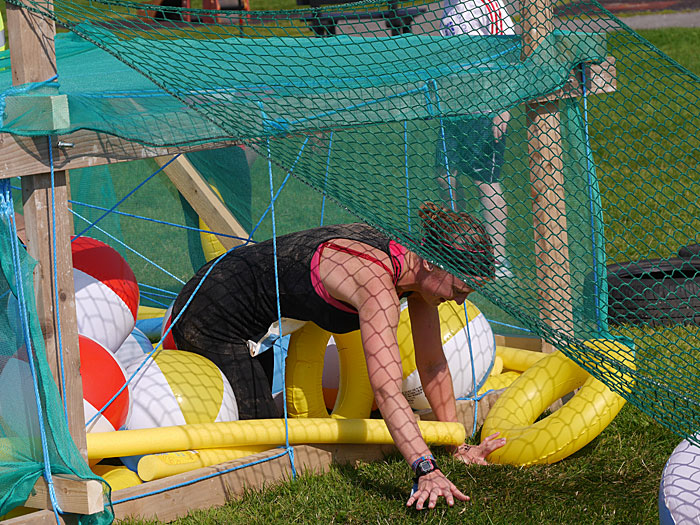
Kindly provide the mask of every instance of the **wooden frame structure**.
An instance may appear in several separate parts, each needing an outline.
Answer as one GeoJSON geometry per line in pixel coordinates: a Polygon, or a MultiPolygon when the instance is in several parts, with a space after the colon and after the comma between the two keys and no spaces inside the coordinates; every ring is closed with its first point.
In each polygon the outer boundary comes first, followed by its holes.
{"type": "MultiPolygon", "coordinates": [[[[29,252],[39,263],[35,272],[35,286],[39,316],[46,343],[47,354],[54,376],[58,380],[58,335],[57,318],[61,320],[64,366],[70,376],[65,391],[70,433],[83,456],[87,457],[70,242],[73,227],[69,207],[69,169],[146,158],[160,157],[213,146],[170,148],[146,147],[114,137],[89,131],[79,131],[61,137],[60,143],[50,143],[48,138],[29,138],[0,134],[0,178],[21,176],[23,201],[29,252]],[[53,154],[54,174],[50,173],[49,148],[53,154]],[[53,199],[56,209],[55,223],[51,212],[53,199]],[[55,260],[58,271],[54,277],[52,271],[55,260]]],[[[551,96],[528,103],[528,134],[538,276],[542,317],[550,326],[569,334],[572,330],[572,310],[569,290],[570,279],[560,139],[558,99],[582,95],[581,78],[574,73],[567,88],[551,96]]],[[[275,480],[291,477],[290,457],[276,449],[245,458],[112,493],[117,517],[136,516],[169,520],[195,509],[222,504],[246,488],[260,487],[275,480]],[[274,459],[240,469],[252,461],[268,459],[277,455],[274,459]],[[165,490],[157,494],[143,496],[155,490],[165,490]]],[[[7,13],[13,84],[43,81],[56,73],[54,22],[8,3],[7,13]]],[[[167,174],[204,220],[216,231],[240,237],[247,235],[214,193],[183,157],[169,167],[167,174]]],[[[326,470],[331,463],[378,459],[394,447],[357,445],[295,447],[297,469],[319,472],[326,470]]],[[[67,512],[88,514],[102,510],[102,488],[99,482],[57,477],[56,488],[62,509],[67,512]]],[[[547,0],[526,0],[522,6],[523,56],[529,55],[552,29],[551,12],[547,0]]],[[[614,59],[605,64],[589,67],[589,93],[614,91],[614,59]]],[[[54,512],[46,510],[8,520],[7,524],[55,522],[54,512]]],[[[26,504],[37,508],[50,507],[44,480],[40,480],[26,504]]],[[[474,406],[460,406],[464,421],[471,424],[474,406]]],[[[531,340],[524,348],[552,350],[538,340],[531,340]]],[[[220,240],[227,249],[237,243],[234,238],[221,236],[220,240]]],[[[482,399],[483,415],[498,394],[482,399]]],[[[65,523],[72,522],[70,515],[60,517],[65,523]]],[[[218,143],[215,147],[229,147],[232,143],[218,143]]]]}

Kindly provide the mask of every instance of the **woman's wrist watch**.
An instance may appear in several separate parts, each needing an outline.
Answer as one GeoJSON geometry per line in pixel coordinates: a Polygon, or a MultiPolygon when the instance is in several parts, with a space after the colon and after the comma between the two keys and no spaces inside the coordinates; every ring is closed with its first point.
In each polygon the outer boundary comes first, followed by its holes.
{"type": "Polygon", "coordinates": [[[440,470],[437,464],[433,458],[424,458],[415,464],[414,471],[415,472],[414,483],[418,482],[419,478],[434,471],[440,470]]]}

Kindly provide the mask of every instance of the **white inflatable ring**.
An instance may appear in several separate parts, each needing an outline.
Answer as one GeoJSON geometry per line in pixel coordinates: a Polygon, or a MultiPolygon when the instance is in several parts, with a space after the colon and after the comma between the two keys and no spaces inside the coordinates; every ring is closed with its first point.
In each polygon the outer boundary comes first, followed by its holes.
{"type": "MultiPolygon", "coordinates": [[[[507,388],[489,412],[482,430],[482,435],[490,435],[498,431],[506,440],[506,445],[490,454],[489,459],[493,463],[520,465],[554,463],[577,451],[594,439],[614,418],[625,403],[623,399],[558,351],[546,356],[529,368],[511,385],[507,388]],[[578,391],[564,406],[547,417],[534,422],[552,403],[580,387],[578,391]]],[[[593,340],[586,344],[613,359],[623,362],[629,369],[634,367],[630,360],[631,350],[613,341],[593,340]]],[[[630,388],[634,380],[628,376],[624,382],[630,388]]]]}

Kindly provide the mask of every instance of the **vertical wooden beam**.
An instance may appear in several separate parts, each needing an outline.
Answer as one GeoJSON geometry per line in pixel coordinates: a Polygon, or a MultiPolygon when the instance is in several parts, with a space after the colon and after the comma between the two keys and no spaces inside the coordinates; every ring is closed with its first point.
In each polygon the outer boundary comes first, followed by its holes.
{"type": "MultiPolygon", "coordinates": [[[[22,178],[22,193],[29,254],[39,262],[35,270],[35,287],[38,315],[45,341],[47,357],[55,379],[60,385],[61,357],[65,374],[64,402],[67,408],[69,430],[83,457],[87,459],[87,453],[81,379],[70,238],[72,234],[72,220],[68,206],[68,187],[67,172],[58,171],[54,173],[53,192],[50,172],[22,178]]],[[[54,44],[55,26],[53,22],[17,6],[7,4],[8,30],[13,84],[46,81],[57,73],[54,44]]]]}
{"type": "MultiPolygon", "coordinates": [[[[535,262],[537,270],[537,282],[540,305],[540,317],[552,328],[572,335],[573,327],[567,224],[566,215],[559,105],[558,101],[528,103],[527,110],[528,145],[532,202],[534,218],[535,252],[535,262]]],[[[530,55],[553,29],[552,20],[551,0],[524,0],[522,6],[523,59],[530,55]]],[[[545,343],[542,350],[549,353],[554,350],[550,344],[545,343]]]]}

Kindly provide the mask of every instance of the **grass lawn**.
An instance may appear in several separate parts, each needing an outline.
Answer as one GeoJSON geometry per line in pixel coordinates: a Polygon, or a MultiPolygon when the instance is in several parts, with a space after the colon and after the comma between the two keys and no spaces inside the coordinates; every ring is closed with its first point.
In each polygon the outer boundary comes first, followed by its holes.
{"type": "MultiPolygon", "coordinates": [[[[174,522],[183,525],[224,523],[241,525],[306,523],[313,524],[349,523],[362,524],[470,524],[475,525],[554,524],[658,524],[657,494],[662,468],[679,439],[628,404],[605,431],[587,447],[557,464],[524,468],[505,466],[465,467],[444,454],[438,455],[438,462],[451,480],[472,499],[470,503],[458,503],[451,509],[442,501],[434,510],[420,512],[405,507],[411,484],[408,465],[397,455],[380,462],[362,465],[356,469],[335,466],[324,476],[308,476],[261,491],[250,492],[239,500],[230,502],[224,507],[195,512],[174,522]]],[[[157,523],[145,521],[126,521],[122,523],[157,523]]]]}

